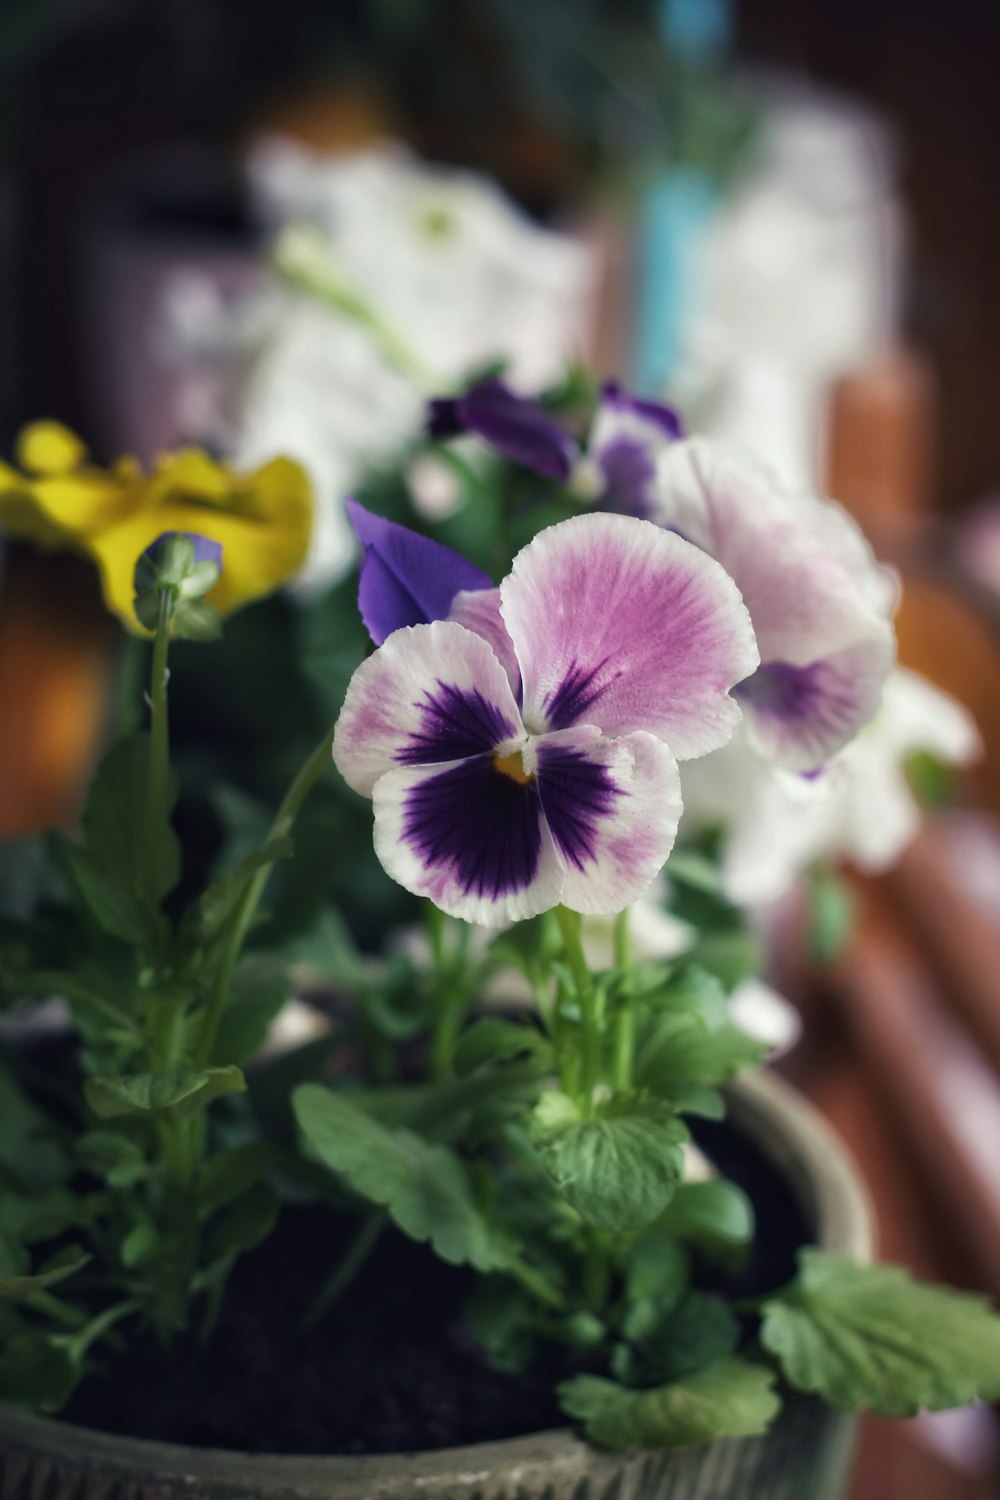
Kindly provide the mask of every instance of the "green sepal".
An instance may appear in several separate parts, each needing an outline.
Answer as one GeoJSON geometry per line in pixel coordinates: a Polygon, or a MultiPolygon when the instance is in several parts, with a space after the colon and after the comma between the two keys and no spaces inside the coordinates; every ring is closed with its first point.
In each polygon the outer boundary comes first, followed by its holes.
{"type": "Polygon", "coordinates": [[[204,1107],[221,1095],[245,1091],[246,1085],[242,1072],[235,1065],[201,1070],[176,1069],[163,1072],[88,1079],[84,1085],[85,1096],[93,1112],[104,1120],[126,1115],[146,1115],[174,1111],[185,1114],[204,1107]]]}
{"type": "Polygon", "coordinates": [[[579,1375],[558,1387],[559,1403],[568,1415],[582,1423],[586,1436],[595,1443],[612,1448],[660,1449],[703,1443],[717,1437],[754,1435],[765,1431],[781,1407],[773,1388],[773,1372],[737,1359],[724,1359],[678,1381],[647,1390],[631,1390],[601,1377],[579,1375]]]}
{"type": "Polygon", "coordinates": [[[784,1377],[798,1389],[816,1393],[833,1406],[847,1410],[863,1407],[885,1417],[911,1416],[924,1408],[934,1410],[1000,1399],[1000,1319],[985,1297],[915,1280],[901,1267],[882,1264],[866,1265],[808,1248],[800,1252],[798,1276],[790,1285],[764,1303],[761,1342],[778,1360],[784,1377]]]}

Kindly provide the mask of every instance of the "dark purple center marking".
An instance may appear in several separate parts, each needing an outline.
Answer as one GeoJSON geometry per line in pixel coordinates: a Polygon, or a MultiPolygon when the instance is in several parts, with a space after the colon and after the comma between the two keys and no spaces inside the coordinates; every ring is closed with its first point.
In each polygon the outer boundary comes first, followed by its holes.
{"type": "Polygon", "coordinates": [[[404,814],[403,836],[427,867],[450,867],[464,894],[496,899],[530,886],[537,872],[541,847],[541,811],[537,781],[522,783],[496,769],[490,756],[480,755],[432,776],[409,791],[404,814]]]}
{"type": "Polygon", "coordinates": [[[595,687],[594,683],[606,663],[607,657],[590,669],[581,667],[574,661],[568,670],[562,682],[545,699],[546,722],[549,729],[554,730],[566,728],[579,721],[585,710],[599,698],[611,681],[620,674],[614,674],[608,682],[595,687]]]}
{"type": "Polygon", "coordinates": [[[597,463],[603,475],[605,487],[598,502],[598,509],[648,520],[652,513],[652,485],[655,475],[655,466],[648,448],[637,438],[619,436],[601,449],[597,456],[597,463]]]}
{"type": "Polygon", "coordinates": [[[565,859],[582,870],[586,862],[596,860],[596,832],[599,821],[610,813],[613,802],[622,793],[614,784],[607,769],[578,752],[561,746],[542,744],[538,748],[538,783],[542,808],[557,847],[565,859]]]}
{"type": "Polygon", "coordinates": [[[851,683],[828,662],[818,661],[802,666],[782,662],[766,662],[756,672],[732,691],[737,699],[753,706],[755,710],[790,726],[831,726],[850,718],[857,706],[851,683]]]}
{"type": "Polygon", "coordinates": [[[439,681],[435,694],[428,693],[420,707],[421,727],[396,754],[395,759],[402,764],[430,764],[467,758],[492,749],[515,736],[518,727],[477,689],[465,690],[439,681]]]}

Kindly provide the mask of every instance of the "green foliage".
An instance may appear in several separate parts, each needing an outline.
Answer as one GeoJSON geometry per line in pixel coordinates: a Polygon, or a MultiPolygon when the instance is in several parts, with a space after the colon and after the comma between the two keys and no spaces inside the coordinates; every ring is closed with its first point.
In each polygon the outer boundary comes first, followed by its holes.
{"type": "Polygon", "coordinates": [[[173,831],[163,830],[163,855],[155,888],[148,885],[147,841],[150,836],[147,817],[150,746],[150,737],[142,732],[117,743],[102,760],[90,787],[82,819],[83,845],[69,850],[70,867],[79,890],[94,917],[107,932],[129,943],[145,944],[156,939],[159,922],[158,901],[176,885],[180,872],[180,848],[173,831]]]}
{"type": "Polygon", "coordinates": [[[239,1068],[231,1065],[197,1070],[180,1068],[158,1073],[131,1075],[115,1078],[92,1078],[85,1081],[84,1090],[91,1109],[103,1120],[125,1115],[145,1115],[171,1112],[181,1115],[206,1106],[221,1095],[242,1091],[247,1086],[239,1068]]]}
{"type": "Polygon", "coordinates": [[[335,1172],[343,1175],[360,1195],[387,1208],[395,1223],[413,1239],[430,1242],[440,1257],[454,1264],[467,1263],[484,1272],[500,1269],[510,1261],[511,1247],[489,1222],[475,1201],[470,1181],[459,1157],[444,1146],[432,1145],[410,1131],[386,1128],[340,1095],[316,1085],[305,1084],[295,1091],[294,1109],[305,1138],[322,1161],[335,1172]]]}
{"type": "Polygon", "coordinates": [[[766,1431],[781,1405],[772,1389],[773,1377],[766,1369],[735,1359],[724,1359],[686,1378],[648,1390],[629,1390],[607,1379],[582,1374],[560,1385],[558,1395],[564,1412],[582,1423],[586,1436],[599,1445],[614,1448],[667,1448],[705,1442],[717,1437],[751,1435],[766,1431]]]}
{"type": "Polygon", "coordinates": [[[726,1264],[746,1249],[753,1237],[755,1224],[753,1207],[745,1193],[735,1184],[722,1179],[711,1179],[705,1181],[680,1183],[658,1222],[659,1228],[679,1240],[696,1246],[710,1258],[726,1264]]]}
{"type": "Polygon", "coordinates": [[[923,1408],[937,1409],[1000,1398],[1000,1319],[983,1297],[913,1280],[903,1268],[883,1264],[865,1265],[810,1249],[800,1253],[799,1274],[790,1285],[764,1303],[761,1342],[779,1361],[783,1375],[795,1388],[816,1393],[842,1410],[865,1407],[882,1416],[911,1416],[923,1408]]]}
{"type": "Polygon", "coordinates": [[[543,1096],[533,1115],[533,1134],[542,1161],[559,1191],[589,1225],[615,1233],[649,1225],[663,1211],[681,1175],[684,1159],[680,1148],[688,1133],[682,1123],[664,1106],[635,1097],[611,1099],[587,1115],[571,1097],[551,1091],[543,1096]]]}

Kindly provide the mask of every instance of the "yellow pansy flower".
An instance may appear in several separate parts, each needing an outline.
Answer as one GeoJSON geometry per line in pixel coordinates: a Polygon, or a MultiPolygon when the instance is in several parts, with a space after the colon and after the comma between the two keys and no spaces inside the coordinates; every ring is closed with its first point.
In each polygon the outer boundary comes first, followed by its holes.
{"type": "Polygon", "coordinates": [[[238,474],[200,450],[187,449],[160,457],[149,475],[132,459],[122,459],[106,471],[86,462],[86,449],[76,436],[55,422],[39,422],[25,430],[19,439],[17,456],[24,473],[0,463],[0,521],[11,533],[47,547],[71,547],[89,554],[99,567],[106,604],[133,633],[145,634],[133,612],[133,575],[137,559],[153,541],[166,532],[189,532],[209,537],[223,546],[223,573],[207,598],[223,615],[276,590],[298,571],[305,559],[312,523],[312,497],[309,482],[300,465],[281,457],[248,474],[238,474]]]}

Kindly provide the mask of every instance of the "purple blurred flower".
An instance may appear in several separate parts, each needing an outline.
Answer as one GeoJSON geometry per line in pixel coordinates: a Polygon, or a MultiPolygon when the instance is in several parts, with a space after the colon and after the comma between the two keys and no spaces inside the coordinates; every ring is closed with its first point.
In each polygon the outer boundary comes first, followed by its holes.
{"type": "Polygon", "coordinates": [[[428,432],[431,437],[443,439],[472,432],[505,458],[558,482],[565,482],[571,474],[577,455],[576,444],[540,404],[518,394],[497,378],[492,377],[477,383],[459,397],[434,399],[430,403],[428,432]]]}

